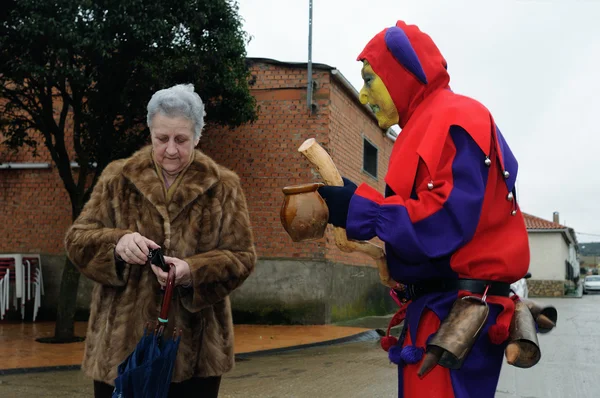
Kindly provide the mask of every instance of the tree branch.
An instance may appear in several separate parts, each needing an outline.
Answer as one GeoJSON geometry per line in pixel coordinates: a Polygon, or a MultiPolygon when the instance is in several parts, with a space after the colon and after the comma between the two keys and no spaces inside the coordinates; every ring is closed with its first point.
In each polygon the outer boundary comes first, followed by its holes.
{"type": "Polygon", "coordinates": [[[65,129],[66,119],[68,115],[69,107],[72,102],[71,98],[68,94],[66,90],[66,85],[64,79],[59,79],[59,88],[61,95],[63,105],[58,126],[59,130],[64,131],[65,129]],[[60,83],[62,80],[62,86],[60,83]]]}
{"type": "Polygon", "coordinates": [[[43,110],[40,103],[32,97],[25,94],[24,90],[18,92],[14,90],[7,88],[6,84],[2,90],[2,93],[8,100],[14,104],[24,112],[30,115],[32,119],[38,119],[39,123],[43,110]],[[27,104],[19,97],[21,96],[28,100],[27,104]]]}
{"type": "Polygon", "coordinates": [[[53,112],[53,103],[52,94],[53,86],[48,83],[43,87],[38,87],[38,90],[43,111],[42,115],[45,128],[41,131],[44,134],[46,146],[47,146],[65,186],[71,198],[76,192],[76,188],[70,166],[70,159],[67,151],[65,145],[64,137],[65,133],[64,129],[60,130],[54,119],[53,112]]]}

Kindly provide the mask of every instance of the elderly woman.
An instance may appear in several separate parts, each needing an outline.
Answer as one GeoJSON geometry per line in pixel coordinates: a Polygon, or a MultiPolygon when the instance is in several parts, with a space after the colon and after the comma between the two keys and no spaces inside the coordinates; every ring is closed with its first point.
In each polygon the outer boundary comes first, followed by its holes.
{"type": "Polygon", "coordinates": [[[196,148],[204,125],[204,104],[191,85],[178,85],[155,93],[149,102],[147,120],[151,135],[151,145],[140,150],[129,158],[115,161],[107,166],[82,212],[66,234],[65,243],[68,256],[84,275],[96,282],[93,290],[85,353],[82,367],[86,374],[94,379],[95,397],[111,396],[118,366],[134,349],[142,334],[147,322],[155,322],[159,314],[167,274],[154,265],[147,265],[149,249],[162,248],[166,262],[176,265],[176,286],[170,307],[168,335],[174,326],[183,330],[169,396],[186,397],[217,397],[222,375],[232,369],[234,362],[234,337],[229,294],[242,283],[254,269],[256,257],[245,197],[237,174],[217,164],[196,148]]]}

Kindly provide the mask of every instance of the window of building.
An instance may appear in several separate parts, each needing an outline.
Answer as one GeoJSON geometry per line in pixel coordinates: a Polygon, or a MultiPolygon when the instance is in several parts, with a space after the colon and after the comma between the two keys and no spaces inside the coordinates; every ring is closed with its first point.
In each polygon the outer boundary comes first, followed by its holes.
{"type": "Polygon", "coordinates": [[[366,137],[363,137],[363,171],[373,177],[373,178],[377,179],[378,152],[377,147],[370,142],[366,137]]]}

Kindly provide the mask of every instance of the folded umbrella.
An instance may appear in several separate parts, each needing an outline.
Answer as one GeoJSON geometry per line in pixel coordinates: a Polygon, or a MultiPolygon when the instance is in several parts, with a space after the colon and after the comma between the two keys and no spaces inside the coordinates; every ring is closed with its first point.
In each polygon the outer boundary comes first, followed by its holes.
{"type": "Polygon", "coordinates": [[[115,388],[112,398],[164,398],[168,397],[174,365],[181,337],[181,331],[175,331],[172,337],[164,336],[164,332],[168,322],[168,313],[173,291],[175,278],[175,266],[171,264],[169,270],[160,315],[156,326],[153,332],[149,332],[148,324],[143,335],[133,352],[118,366],[118,375],[115,381],[115,388]]]}

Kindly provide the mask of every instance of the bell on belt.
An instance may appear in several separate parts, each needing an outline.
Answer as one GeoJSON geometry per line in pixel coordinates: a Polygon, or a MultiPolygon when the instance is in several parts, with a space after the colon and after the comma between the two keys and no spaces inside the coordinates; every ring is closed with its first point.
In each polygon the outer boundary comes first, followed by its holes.
{"type": "Polygon", "coordinates": [[[539,303],[529,299],[521,299],[527,306],[531,312],[534,319],[538,326],[538,332],[543,334],[549,332],[556,326],[558,314],[556,308],[552,306],[546,306],[542,307],[539,303]]]}
{"type": "Polygon", "coordinates": [[[537,333],[533,316],[527,305],[522,301],[515,302],[515,310],[509,331],[509,343],[505,350],[505,355],[509,364],[521,368],[529,368],[538,363],[541,358],[541,354],[537,337],[537,333]]]}
{"type": "Polygon", "coordinates": [[[455,301],[447,318],[443,320],[440,327],[427,346],[427,352],[418,373],[419,377],[424,377],[437,364],[450,369],[460,369],[463,363],[479,335],[487,319],[489,312],[489,308],[484,298],[480,298],[472,296],[467,296],[455,301]]]}

